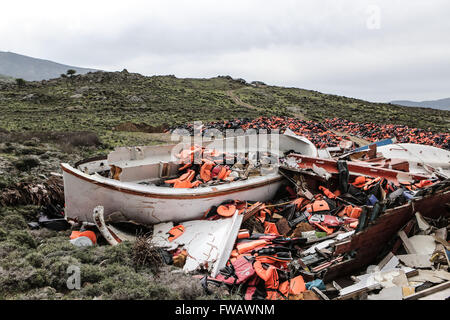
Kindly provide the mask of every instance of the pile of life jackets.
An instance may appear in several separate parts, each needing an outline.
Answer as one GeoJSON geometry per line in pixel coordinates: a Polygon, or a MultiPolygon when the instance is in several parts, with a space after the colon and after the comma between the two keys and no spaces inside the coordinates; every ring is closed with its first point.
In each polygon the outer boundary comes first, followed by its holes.
{"type": "Polygon", "coordinates": [[[329,236],[338,231],[350,232],[354,230],[358,232],[364,229],[378,218],[387,208],[396,207],[405,203],[419,190],[434,185],[434,180],[424,180],[410,183],[402,182],[399,186],[380,177],[359,176],[350,181],[344,175],[340,175],[338,186],[333,191],[321,184],[311,197],[298,196],[290,186],[286,187],[274,203],[265,203],[228,200],[217,207],[213,207],[205,213],[204,218],[212,220],[231,216],[236,213],[245,215],[254,208],[258,208],[252,214],[253,219],[263,227],[264,233],[259,233],[250,229],[244,221],[226,266],[216,278],[204,277],[202,283],[207,291],[209,284],[223,285],[240,290],[243,297],[249,300],[261,299],[278,300],[295,299],[315,283],[320,283],[321,272],[330,266],[350,257],[352,253],[344,253],[334,257],[332,252],[310,253],[303,255],[310,239],[320,242],[320,238],[329,236]],[[309,276],[314,276],[305,281],[303,271],[307,271],[309,276]],[[292,268],[292,263],[300,264],[300,269],[292,268]]]}
{"type": "MultiPolygon", "coordinates": [[[[319,148],[333,147],[338,145],[340,141],[350,139],[346,136],[340,136],[336,134],[322,124],[317,122],[312,121],[300,120],[295,118],[281,117],[260,117],[255,119],[239,119],[211,122],[203,125],[203,127],[198,132],[203,134],[210,129],[218,130],[224,134],[227,134],[227,130],[241,130],[247,132],[254,129],[258,134],[262,129],[266,133],[272,133],[276,131],[282,134],[288,128],[298,135],[305,136],[319,148]]],[[[172,128],[168,130],[174,132],[178,129],[184,129],[188,131],[192,134],[194,133],[194,124],[187,124],[182,127],[172,128]]]]}
{"type": "MultiPolygon", "coordinates": [[[[295,133],[306,137],[314,143],[318,148],[337,147],[340,141],[349,140],[349,136],[339,136],[332,131],[344,132],[349,135],[361,137],[372,142],[395,137],[399,143],[413,143],[429,145],[445,149],[450,150],[450,133],[435,133],[423,129],[413,128],[403,125],[367,123],[359,123],[337,118],[331,119],[327,119],[322,122],[309,121],[286,117],[261,117],[254,119],[246,118],[211,122],[203,125],[199,132],[204,132],[209,129],[217,129],[225,135],[227,129],[236,130],[241,129],[245,131],[253,129],[258,130],[266,130],[267,134],[277,129],[282,134],[288,127],[295,133]]],[[[184,129],[193,134],[195,129],[193,124],[187,124],[177,129],[184,129]]],[[[173,132],[176,128],[172,128],[168,130],[173,132]]]]}
{"type": "Polygon", "coordinates": [[[164,183],[171,185],[175,188],[194,188],[204,183],[208,183],[209,181],[222,182],[233,181],[238,177],[230,175],[232,171],[229,166],[225,165],[227,159],[227,155],[214,149],[209,149],[196,145],[195,145],[183,150],[177,155],[176,155],[179,160],[180,166],[178,169],[180,176],[174,179],[165,180],[164,183]]]}
{"type": "Polygon", "coordinates": [[[335,118],[331,119],[326,119],[323,126],[352,135],[361,137],[372,142],[395,137],[399,143],[412,143],[428,145],[450,150],[450,133],[435,133],[423,129],[413,128],[404,125],[390,124],[378,124],[369,122],[365,123],[358,123],[342,119],[335,118]]]}

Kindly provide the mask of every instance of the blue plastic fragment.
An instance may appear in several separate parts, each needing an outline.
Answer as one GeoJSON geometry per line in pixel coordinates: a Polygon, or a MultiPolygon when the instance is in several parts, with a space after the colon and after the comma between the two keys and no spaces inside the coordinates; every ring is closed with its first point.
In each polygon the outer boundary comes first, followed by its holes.
{"type": "Polygon", "coordinates": [[[368,203],[369,205],[373,205],[379,201],[373,194],[371,194],[368,199],[368,203]]]}
{"type": "Polygon", "coordinates": [[[309,290],[313,287],[317,287],[320,290],[326,290],[326,288],[323,281],[321,279],[317,279],[306,283],[305,286],[307,290],[309,290]]]}
{"type": "Polygon", "coordinates": [[[404,191],[403,194],[406,199],[409,200],[414,198],[414,196],[411,192],[407,191],[404,191]]]}

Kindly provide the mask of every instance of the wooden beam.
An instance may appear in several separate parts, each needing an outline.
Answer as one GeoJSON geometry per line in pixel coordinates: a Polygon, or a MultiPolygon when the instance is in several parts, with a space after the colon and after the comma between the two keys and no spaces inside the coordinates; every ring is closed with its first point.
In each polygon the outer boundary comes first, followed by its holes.
{"type": "MultiPolygon", "coordinates": [[[[375,283],[375,284],[364,286],[351,292],[347,293],[348,294],[338,296],[335,300],[347,300],[360,295],[376,289],[381,289],[382,285],[379,283],[375,283]]],[[[406,277],[408,278],[414,276],[418,274],[418,270],[412,270],[408,272],[406,272],[406,277]]],[[[354,279],[358,281],[359,281],[359,279],[355,277],[354,279]]]]}
{"type": "Polygon", "coordinates": [[[316,287],[312,287],[311,290],[317,294],[322,300],[330,300],[321,290],[316,287]]]}
{"type": "Polygon", "coordinates": [[[339,291],[340,290],[342,290],[342,288],[337,282],[333,281],[332,284],[335,289],[339,291]]]}
{"type": "Polygon", "coordinates": [[[405,297],[404,300],[415,300],[422,297],[427,296],[434,293],[450,288],[450,281],[448,281],[443,283],[432,287],[421,291],[412,295],[405,297]]]}
{"type": "Polygon", "coordinates": [[[395,255],[391,252],[390,252],[379,262],[378,267],[380,271],[394,256],[395,255]]]}
{"type": "Polygon", "coordinates": [[[403,230],[401,231],[399,231],[398,234],[403,243],[403,245],[405,249],[408,254],[415,254],[417,253],[414,249],[409,239],[403,230]]]}
{"type": "Polygon", "coordinates": [[[345,295],[338,296],[336,299],[337,300],[347,300],[359,295],[373,290],[380,289],[382,288],[381,284],[377,283],[374,284],[366,287],[363,287],[359,289],[349,293],[345,295]]]}

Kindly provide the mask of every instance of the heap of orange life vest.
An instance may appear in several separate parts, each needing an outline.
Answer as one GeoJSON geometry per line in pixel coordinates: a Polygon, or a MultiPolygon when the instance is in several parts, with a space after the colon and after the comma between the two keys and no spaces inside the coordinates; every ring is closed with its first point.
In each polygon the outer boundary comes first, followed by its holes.
{"type": "Polygon", "coordinates": [[[223,164],[229,155],[218,151],[214,149],[209,149],[196,145],[195,145],[183,150],[176,156],[179,160],[181,166],[178,170],[181,172],[186,171],[176,179],[165,180],[165,183],[172,184],[174,188],[193,188],[197,187],[203,183],[206,183],[212,180],[223,181],[232,181],[236,178],[230,175],[232,171],[228,166],[223,164]]]}
{"type": "MultiPolygon", "coordinates": [[[[339,118],[327,119],[322,122],[317,122],[288,117],[259,117],[255,119],[236,119],[212,122],[205,124],[202,130],[213,129],[224,131],[228,129],[259,130],[267,130],[267,134],[277,130],[282,134],[287,127],[297,134],[305,136],[319,148],[333,147],[338,146],[340,141],[345,140],[349,140],[349,137],[336,135],[335,130],[363,138],[372,142],[395,137],[398,143],[415,143],[429,145],[445,149],[450,151],[450,133],[441,132],[439,133],[417,128],[411,128],[405,125],[391,124],[381,124],[369,122],[363,123],[359,123],[339,118]]],[[[193,124],[188,124],[183,127],[192,133],[194,130],[193,124]]]]}
{"type": "MultiPolygon", "coordinates": [[[[232,284],[244,284],[246,299],[264,298],[269,299],[289,299],[305,291],[305,282],[301,275],[290,277],[285,274],[289,266],[295,257],[303,251],[302,246],[306,244],[307,239],[303,232],[296,234],[296,225],[306,224],[310,227],[303,230],[319,234],[330,235],[340,230],[351,231],[366,225],[370,217],[376,217],[374,203],[382,201],[387,196],[396,191],[405,191],[416,190],[432,185],[434,181],[426,180],[409,184],[404,183],[399,188],[379,177],[375,178],[360,176],[350,182],[351,193],[355,195],[354,203],[344,199],[345,195],[341,195],[339,189],[332,191],[324,186],[319,186],[316,194],[310,199],[298,196],[290,187],[286,187],[286,196],[279,200],[282,205],[259,203],[250,203],[239,201],[229,201],[212,210],[208,211],[206,218],[213,219],[218,216],[229,216],[237,211],[244,214],[244,220],[247,213],[251,212],[256,221],[264,227],[264,233],[255,233],[255,230],[241,229],[229,259],[228,268],[234,271],[227,275],[220,275],[214,280],[232,284]],[[287,229],[282,228],[281,220],[288,221],[289,225],[287,229]],[[241,270],[251,270],[247,275],[241,270]],[[359,205],[356,200],[364,202],[359,205]],[[285,202],[288,198],[292,201],[285,202]]],[[[334,263],[340,262],[345,257],[341,255],[328,260],[306,258],[304,262],[313,273],[317,273],[334,263]]]]}

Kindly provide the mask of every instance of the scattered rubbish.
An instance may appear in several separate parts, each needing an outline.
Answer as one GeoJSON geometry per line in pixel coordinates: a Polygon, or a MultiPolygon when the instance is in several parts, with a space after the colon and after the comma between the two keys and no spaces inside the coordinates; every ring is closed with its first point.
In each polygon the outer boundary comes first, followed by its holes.
{"type": "Polygon", "coordinates": [[[431,256],[430,254],[409,254],[407,255],[399,255],[397,256],[401,262],[407,266],[415,268],[431,268],[432,264],[430,260],[431,256]]]}
{"type": "Polygon", "coordinates": [[[57,231],[61,231],[69,229],[71,225],[66,221],[64,214],[64,209],[57,205],[56,206],[49,204],[43,208],[43,210],[39,213],[38,224],[43,227],[53,230],[57,231]]]}
{"type": "MultiPolygon", "coordinates": [[[[419,160],[408,154],[431,149],[395,144],[394,140],[371,144],[365,149],[350,150],[355,147],[342,137],[342,148],[319,153],[311,141],[299,136],[294,125],[278,136],[280,142],[277,149],[255,155],[248,136],[210,140],[202,144],[184,145],[175,151],[175,146],[118,148],[106,157],[82,161],[73,167],[62,163],[66,191],[66,218],[70,221],[94,224],[103,238],[112,246],[124,241],[133,241],[136,248],[135,263],[172,264],[199,279],[207,294],[215,287],[225,287],[231,292],[238,292],[244,299],[303,300],[357,299],[382,300],[418,299],[444,292],[448,287],[436,287],[450,281],[448,274],[447,210],[445,204],[450,202],[450,180],[445,177],[445,165],[430,161],[425,153],[419,160]],[[153,227],[152,233],[144,238],[122,231],[113,224],[118,221],[153,227]],[[400,147],[409,151],[407,156],[388,159],[381,151],[400,147]],[[237,153],[230,153],[220,147],[229,142],[236,143],[242,138],[247,144],[237,153]],[[345,285],[333,280],[344,276],[351,276],[345,285]],[[272,162],[271,156],[278,156],[278,161],[272,162]]],[[[318,126],[310,129],[324,132],[322,149],[330,147],[332,136],[324,138],[329,131],[326,127],[318,126]]],[[[244,121],[232,125],[244,128],[252,123],[244,121]]],[[[72,241],[85,237],[80,232],[72,241]]],[[[313,124],[307,122],[300,125],[306,128],[313,124]]],[[[282,118],[270,120],[278,124],[282,118]]],[[[270,141],[272,134],[263,136],[270,141]]]]}
{"type": "MultiPolygon", "coordinates": [[[[382,289],[378,292],[367,295],[367,300],[411,300],[431,297],[440,300],[444,300],[450,297],[450,293],[448,283],[450,279],[448,260],[433,261],[432,254],[435,250],[436,244],[435,245],[436,234],[444,233],[443,229],[438,229],[434,228],[435,232],[431,235],[422,235],[418,234],[408,238],[404,230],[399,232],[398,235],[402,240],[406,254],[395,255],[391,252],[376,266],[372,266],[369,273],[359,276],[353,278],[357,283],[339,290],[340,292],[338,299],[349,299],[357,297],[364,293],[373,292],[382,289]]],[[[429,222],[434,222],[431,220],[425,221],[425,218],[416,213],[416,219],[409,222],[416,222],[418,233],[426,231],[430,233],[433,228],[429,222]]],[[[410,223],[408,225],[412,226],[414,224],[410,223]]]]}
{"type": "Polygon", "coordinates": [[[243,215],[235,213],[232,217],[215,220],[195,220],[183,222],[184,232],[175,239],[169,240],[170,232],[174,226],[171,222],[159,224],[155,225],[152,238],[151,243],[168,251],[173,251],[181,248],[186,250],[186,260],[182,269],[187,273],[192,272],[201,268],[208,269],[213,277],[218,274],[219,269],[223,268],[230,255],[233,246],[238,234],[242,221],[243,215]]]}
{"type": "Polygon", "coordinates": [[[92,240],[89,237],[85,236],[81,236],[70,240],[71,243],[78,247],[93,246],[94,244],[92,240]]]}
{"type": "MultiPolygon", "coordinates": [[[[363,138],[369,142],[380,142],[384,140],[388,143],[390,139],[395,138],[395,142],[402,143],[412,143],[430,145],[440,148],[450,150],[450,134],[446,133],[434,133],[423,129],[411,128],[406,125],[370,123],[372,122],[359,123],[339,118],[327,119],[321,122],[310,121],[287,117],[261,117],[254,119],[236,119],[206,123],[201,130],[216,129],[224,132],[228,129],[241,129],[245,130],[252,129],[266,130],[269,133],[274,130],[278,130],[282,133],[289,128],[293,132],[298,135],[304,136],[315,144],[318,148],[335,147],[339,145],[341,141],[347,141],[352,140],[350,136],[363,138]],[[342,135],[336,134],[336,132],[345,133],[342,135]]],[[[192,134],[194,131],[194,124],[188,124],[184,126],[168,129],[173,132],[176,130],[183,129],[188,131],[192,134]]]]}
{"type": "Polygon", "coordinates": [[[92,244],[96,244],[97,240],[97,238],[94,232],[92,231],[86,230],[88,231],[72,231],[72,232],[69,239],[74,240],[81,237],[84,237],[89,238],[92,244]]]}
{"type": "Polygon", "coordinates": [[[414,253],[425,254],[432,254],[434,251],[436,247],[435,241],[434,237],[425,235],[415,235],[415,236],[408,238],[409,242],[413,249],[414,253]]]}

